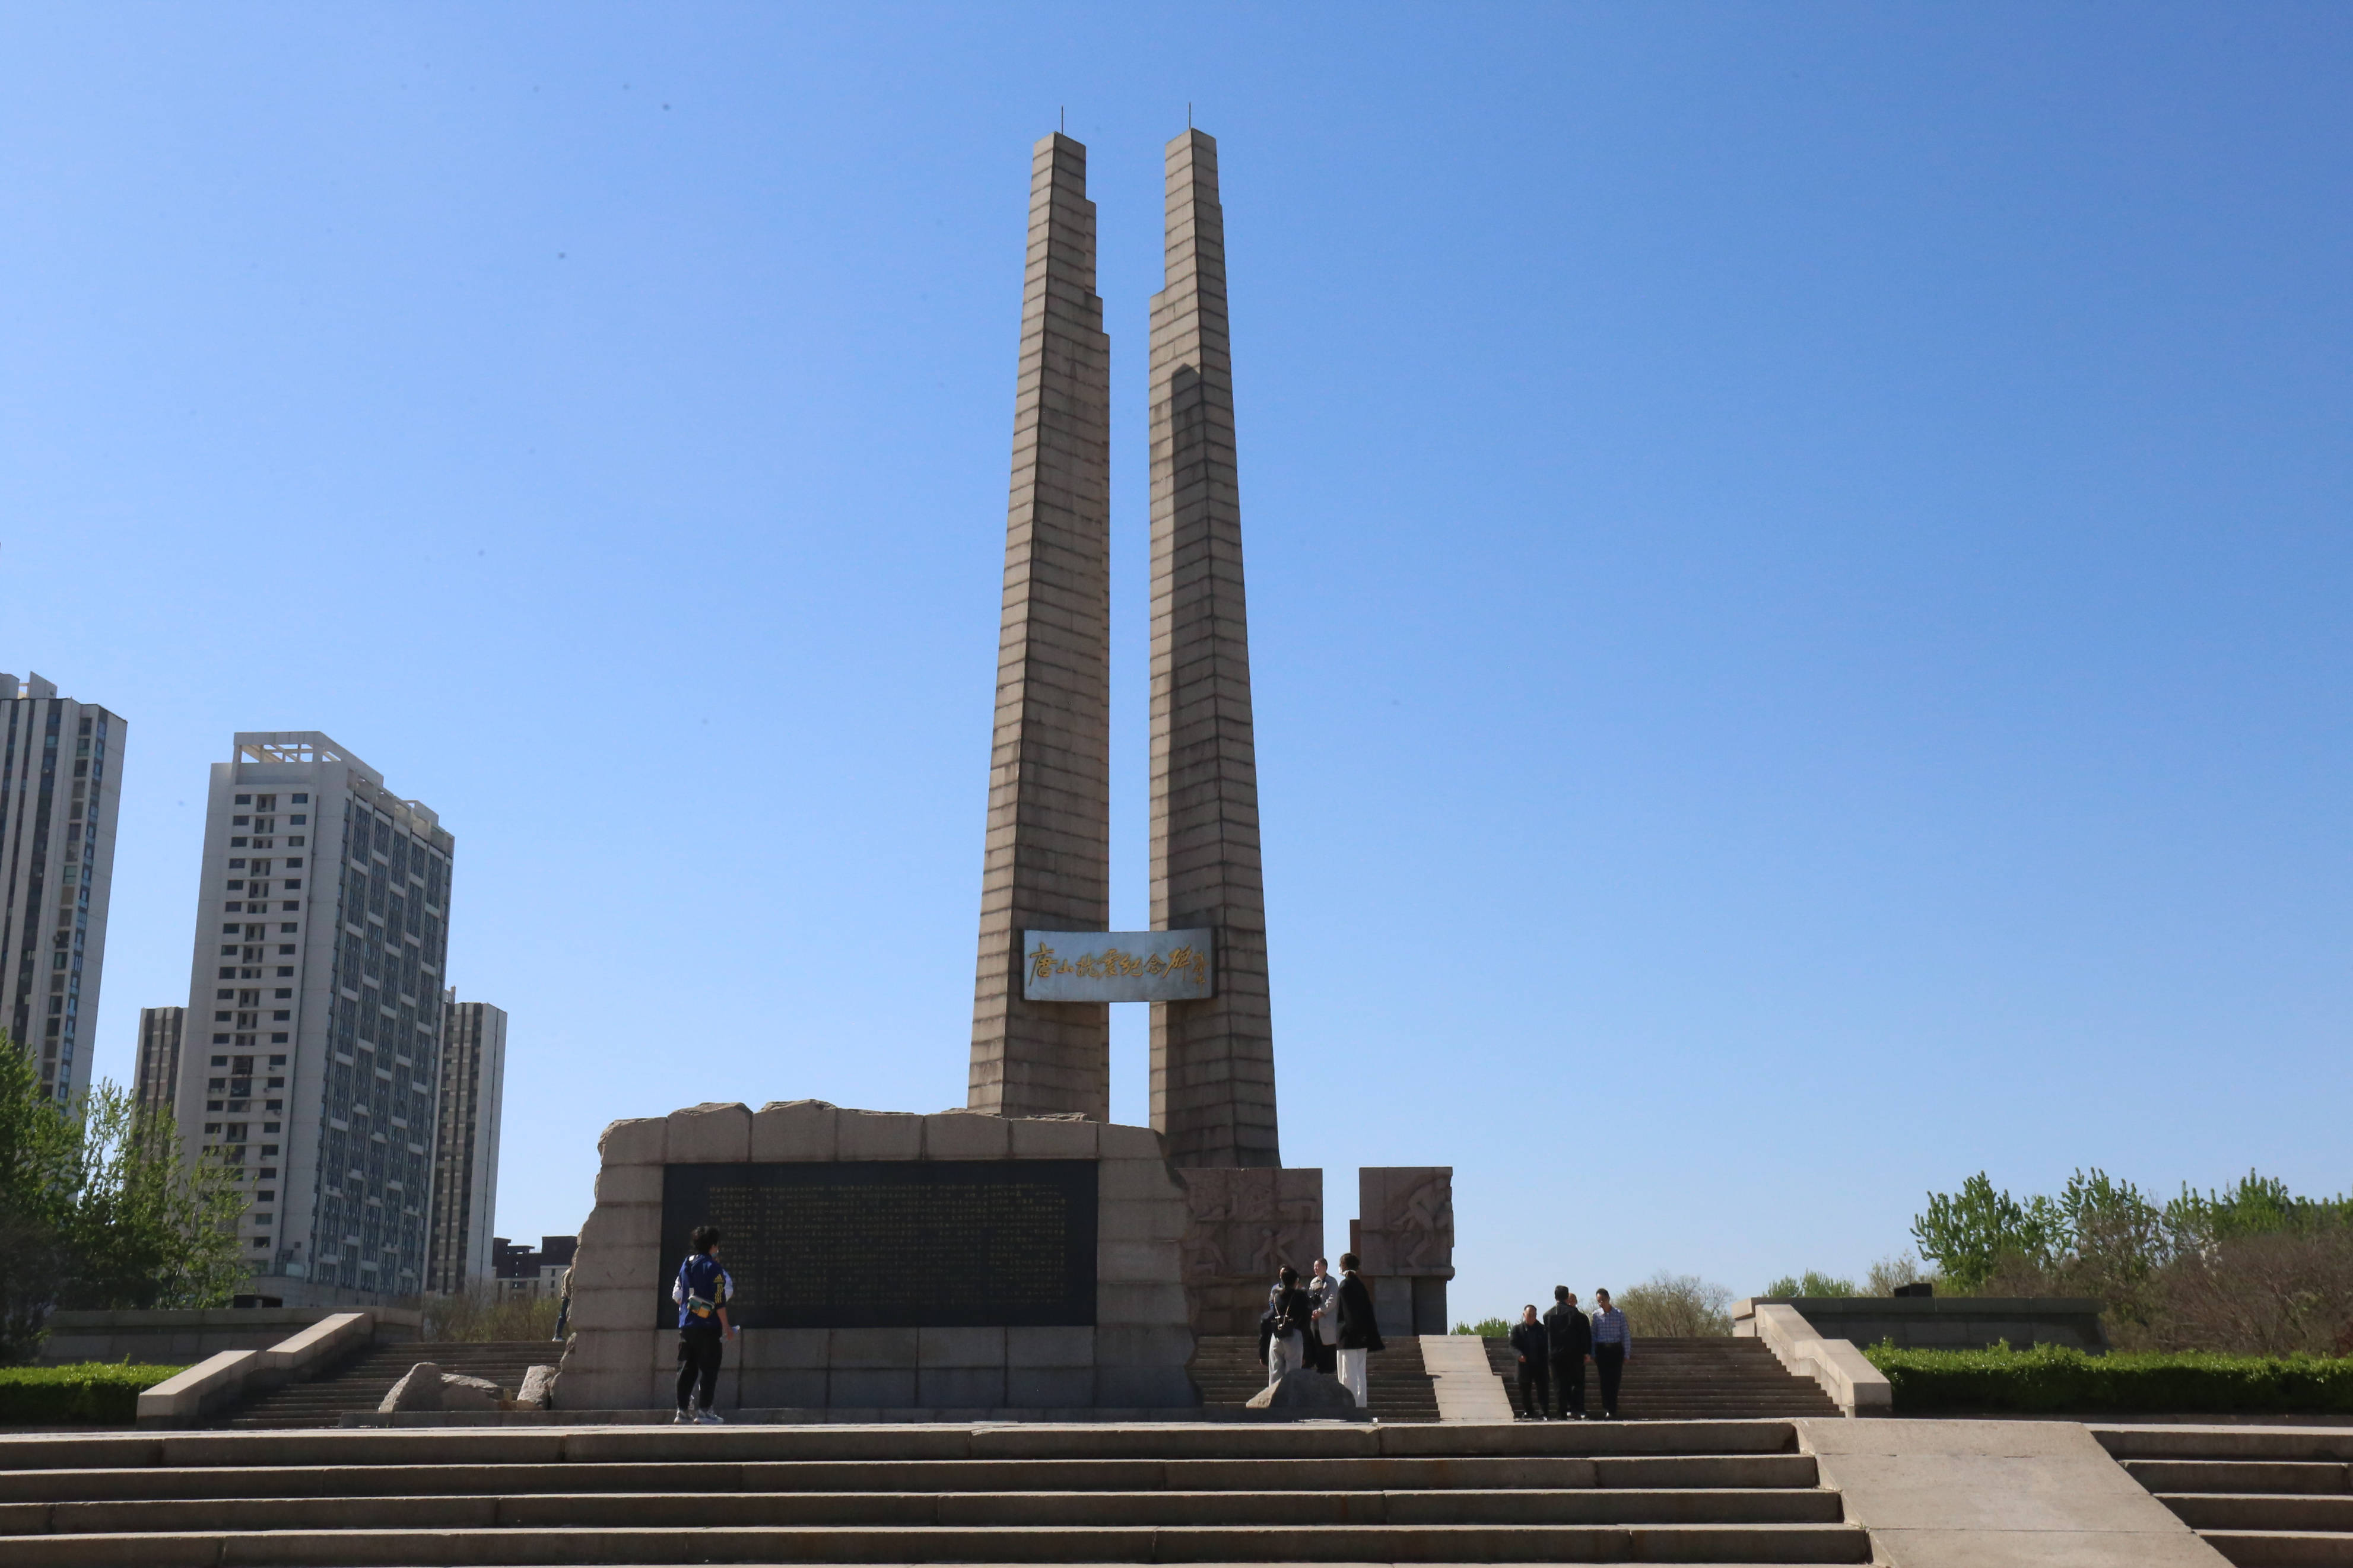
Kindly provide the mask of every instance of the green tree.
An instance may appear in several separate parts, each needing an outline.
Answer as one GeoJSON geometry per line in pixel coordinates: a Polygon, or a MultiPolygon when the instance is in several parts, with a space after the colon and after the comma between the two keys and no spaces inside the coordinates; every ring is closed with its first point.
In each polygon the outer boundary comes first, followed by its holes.
{"type": "Polygon", "coordinates": [[[2058,1205],[2039,1194],[2022,1204],[1993,1187],[1986,1173],[1968,1177],[1958,1194],[1930,1193],[1927,1211],[1915,1217],[1912,1234],[1921,1257],[1936,1265],[1942,1278],[1963,1293],[1979,1289],[2005,1262],[2015,1261],[2035,1269],[2049,1269],[2067,1240],[2069,1226],[2058,1205]]]}
{"type": "Polygon", "coordinates": [[[122,1089],[103,1079],[78,1101],[61,1107],[41,1093],[30,1058],[0,1032],[0,1362],[25,1361],[36,1351],[52,1310],[215,1306],[226,1303],[243,1275],[235,1223],[244,1202],[220,1157],[207,1153],[189,1167],[169,1113],[143,1113],[122,1089]]]}
{"type": "Polygon", "coordinates": [[[69,1255],[66,1241],[73,1150],[70,1122],[40,1089],[31,1059],[0,1029],[0,1365],[27,1361],[38,1345],[60,1281],[68,1272],[69,1255]]]}
{"type": "Polygon", "coordinates": [[[1847,1298],[1858,1294],[1853,1280],[1827,1275],[1816,1270],[1809,1269],[1799,1276],[1784,1276],[1771,1282],[1761,1294],[1766,1297],[1820,1298],[1847,1298]]]}

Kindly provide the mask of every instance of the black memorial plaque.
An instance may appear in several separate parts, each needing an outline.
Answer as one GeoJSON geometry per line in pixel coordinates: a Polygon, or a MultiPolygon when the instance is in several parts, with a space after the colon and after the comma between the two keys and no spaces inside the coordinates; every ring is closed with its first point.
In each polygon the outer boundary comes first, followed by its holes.
{"type": "Polygon", "coordinates": [[[674,1327],[677,1309],[670,1294],[694,1227],[709,1223],[721,1228],[720,1259],[736,1286],[729,1319],[743,1328],[1039,1326],[1094,1324],[1097,1164],[1091,1161],[913,1161],[674,1164],[665,1166],[659,1323],[674,1327]]]}

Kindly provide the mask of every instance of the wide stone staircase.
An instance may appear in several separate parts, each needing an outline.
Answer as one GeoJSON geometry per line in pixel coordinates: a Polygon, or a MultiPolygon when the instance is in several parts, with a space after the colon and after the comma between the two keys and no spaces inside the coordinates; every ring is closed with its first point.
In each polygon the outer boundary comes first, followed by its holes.
{"type": "Polygon", "coordinates": [[[334,1426],[345,1412],[375,1411],[393,1384],[418,1363],[435,1363],[445,1372],[480,1377],[512,1394],[519,1388],[527,1367],[537,1363],[556,1364],[564,1347],[551,1341],[463,1342],[399,1342],[371,1347],[312,1381],[284,1384],[224,1414],[219,1424],[246,1428],[334,1426]]]}
{"type": "Polygon", "coordinates": [[[2353,1429],[2256,1426],[2094,1426],[2091,1432],[2123,1467],[2232,1563],[2244,1568],[2353,1568],[2353,1429]]]}
{"type": "MultiPolygon", "coordinates": [[[[1439,1415],[1433,1382],[1424,1364],[1419,1339],[1411,1334],[1387,1338],[1385,1350],[1368,1356],[1367,1382],[1371,1413],[1379,1421],[1437,1421],[1439,1415]]],[[[1266,1385],[1266,1369],[1256,1358],[1256,1342],[1253,1336],[1202,1336],[1197,1337],[1195,1356],[1187,1368],[1207,1405],[1243,1405],[1266,1385]]]]}
{"type": "MultiPolygon", "coordinates": [[[[1814,1381],[1788,1373],[1761,1339],[1716,1336],[1690,1338],[1645,1338],[1638,1341],[1621,1381],[1619,1415],[1627,1419],[1729,1419],[1767,1417],[1840,1416],[1839,1407],[1814,1381]]],[[[1515,1355],[1507,1340],[1486,1340],[1489,1364],[1504,1383],[1515,1414],[1525,1414],[1518,1394],[1515,1355]]],[[[1587,1414],[1599,1416],[1600,1394],[1595,1368],[1587,1366],[1587,1414]]]]}
{"type": "Polygon", "coordinates": [[[79,1565],[385,1564],[1487,1563],[1868,1563],[1872,1547],[1783,1422],[1532,1425],[1221,1424],[682,1427],[524,1427],[0,1436],[0,1559],[15,1568],[79,1565]]]}

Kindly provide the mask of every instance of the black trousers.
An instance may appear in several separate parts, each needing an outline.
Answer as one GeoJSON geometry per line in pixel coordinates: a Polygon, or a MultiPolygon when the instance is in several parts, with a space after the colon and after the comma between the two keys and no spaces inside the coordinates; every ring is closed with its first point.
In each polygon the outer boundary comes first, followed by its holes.
{"type": "Polygon", "coordinates": [[[1312,1327],[1305,1334],[1307,1358],[1306,1364],[1314,1370],[1336,1376],[1338,1346],[1324,1342],[1312,1327]]]}
{"type": "Polygon", "coordinates": [[[1625,1347],[1616,1344],[1599,1344],[1594,1347],[1592,1354],[1598,1375],[1603,1415],[1613,1417],[1617,1415],[1620,1388],[1625,1359],[1625,1347]]]}
{"type": "Polygon", "coordinates": [[[1548,1373],[1546,1360],[1531,1357],[1521,1359],[1517,1364],[1517,1379],[1522,1408],[1527,1418],[1543,1419],[1547,1415],[1550,1403],[1548,1373]]]}
{"type": "Polygon", "coordinates": [[[1558,1413],[1567,1419],[1584,1415],[1586,1401],[1584,1357],[1580,1355],[1551,1358],[1550,1377],[1559,1403],[1558,1413]]]}
{"type": "Polygon", "coordinates": [[[714,1323],[706,1328],[700,1325],[681,1330],[678,1352],[679,1369],[675,1398],[679,1409],[687,1408],[691,1395],[697,1395],[700,1407],[707,1411],[712,1406],[723,1355],[724,1338],[714,1323]]]}

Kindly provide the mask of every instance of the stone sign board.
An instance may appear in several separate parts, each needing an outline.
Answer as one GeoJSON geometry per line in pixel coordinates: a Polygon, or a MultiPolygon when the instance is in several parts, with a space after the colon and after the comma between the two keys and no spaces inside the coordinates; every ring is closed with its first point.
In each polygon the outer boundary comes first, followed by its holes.
{"type": "Polygon", "coordinates": [[[1084,932],[1025,930],[1022,971],[1025,1000],[1051,1002],[1166,1002],[1204,999],[1214,994],[1213,931],[1207,928],[1159,931],[1084,932]]]}
{"type": "MultiPolygon", "coordinates": [[[[1090,1326],[1095,1321],[1097,1171],[1094,1161],[913,1161],[670,1164],[664,1167],[662,1260],[682,1258],[697,1225],[713,1224],[723,1231],[723,1257],[743,1305],[729,1315],[736,1328],[1090,1326]]],[[[675,1329],[676,1313],[667,1274],[653,1283],[656,1328],[675,1329]]]]}

